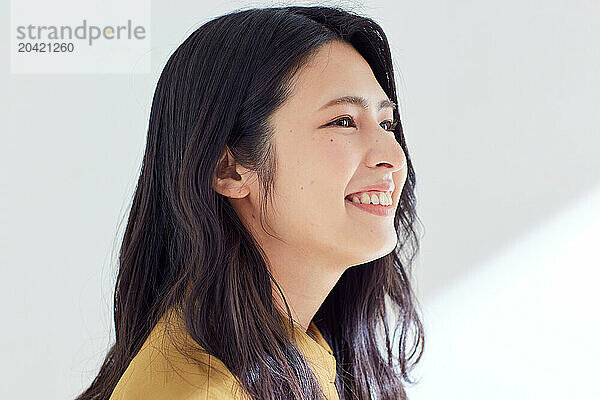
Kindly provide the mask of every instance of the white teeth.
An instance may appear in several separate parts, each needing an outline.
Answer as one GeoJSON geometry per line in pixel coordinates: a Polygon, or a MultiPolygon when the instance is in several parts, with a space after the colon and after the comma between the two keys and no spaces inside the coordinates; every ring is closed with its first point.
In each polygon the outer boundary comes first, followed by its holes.
{"type": "Polygon", "coordinates": [[[379,196],[379,203],[382,205],[389,205],[387,195],[384,193],[380,193],[379,196]]]}
{"type": "Polygon", "coordinates": [[[392,201],[391,194],[387,193],[379,192],[381,193],[371,193],[373,194],[366,193],[362,193],[359,198],[358,194],[351,197],[351,201],[356,203],[369,204],[379,204],[385,206],[391,205],[392,201]]]}

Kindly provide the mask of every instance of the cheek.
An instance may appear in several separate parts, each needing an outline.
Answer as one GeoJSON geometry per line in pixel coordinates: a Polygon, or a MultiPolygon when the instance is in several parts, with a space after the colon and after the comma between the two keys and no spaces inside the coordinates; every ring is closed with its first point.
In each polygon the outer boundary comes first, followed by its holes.
{"type": "Polygon", "coordinates": [[[344,142],[344,139],[336,138],[327,135],[312,151],[307,157],[311,166],[309,167],[310,175],[314,181],[314,185],[313,190],[318,190],[320,194],[332,204],[343,203],[343,198],[348,184],[356,170],[358,163],[357,155],[353,153],[350,143],[344,142]]]}
{"type": "Polygon", "coordinates": [[[406,164],[406,160],[404,156],[403,160],[404,164],[402,168],[392,174],[392,179],[394,180],[395,188],[395,193],[396,191],[395,196],[399,197],[403,187],[406,181],[408,170],[406,164]]]}
{"type": "MultiPolygon", "coordinates": [[[[321,175],[326,171],[329,177],[350,176],[356,167],[356,155],[352,150],[351,143],[342,139],[330,137],[328,137],[313,150],[315,158],[315,164],[321,166],[321,175]],[[324,167],[328,168],[326,170],[322,168],[324,167]]],[[[344,182],[337,181],[344,186],[344,182]]]]}
{"type": "Polygon", "coordinates": [[[277,159],[276,186],[282,206],[276,208],[290,212],[294,211],[302,213],[318,196],[331,205],[339,202],[341,208],[344,204],[343,196],[360,160],[357,144],[350,139],[338,133],[321,130],[315,131],[289,128],[278,130],[275,136],[277,159]]]}
{"type": "Polygon", "coordinates": [[[289,183],[295,182],[298,188],[302,187],[302,191],[311,192],[318,190],[324,190],[328,193],[338,190],[342,195],[347,183],[356,168],[356,158],[351,149],[351,144],[331,135],[313,136],[311,140],[307,140],[288,143],[281,152],[281,178],[289,183]]]}
{"type": "Polygon", "coordinates": [[[347,186],[357,166],[356,157],[352,156],[351,146],[342,139],[336,138],[328,134],[303,141],[288,142],[285,147],[281,144],[276,184],[280,193],[278,209],[286,215],[286,220],[291,224],[304,224],[306,230],[321,229],[321,225],[331,226],[334,221],[345,209],[344,196],[347,186]],[[332,212],[335,207],[339,208],[340,213],[332,212]]]}

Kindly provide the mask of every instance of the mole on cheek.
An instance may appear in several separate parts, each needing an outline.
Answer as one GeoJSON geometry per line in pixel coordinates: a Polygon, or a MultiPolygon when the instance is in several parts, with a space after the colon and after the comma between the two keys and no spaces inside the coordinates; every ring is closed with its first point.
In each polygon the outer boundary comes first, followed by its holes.
{"type": "Polygon", "coordinates": [[[332,142],[335,140],[332,138],[329,140],[332,142]]]}

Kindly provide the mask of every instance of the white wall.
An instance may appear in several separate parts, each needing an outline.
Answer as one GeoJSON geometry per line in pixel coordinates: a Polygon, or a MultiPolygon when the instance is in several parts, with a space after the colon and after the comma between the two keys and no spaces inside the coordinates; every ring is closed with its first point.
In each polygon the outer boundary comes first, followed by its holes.
{"type": "Polygon", "coordinates": [[[421,381],[410,389],[411,399],[499,400],[506,399],[600,399],[600,388],[597,384],[600,328],[598,285],[600,278],[598,247],[600,236],[600,187],[593,192],[536,226],[519,240],[440,290],[425,297],[424,303],[428,348],[414,375],[421,381]]]}
{"type": "MultiPolygon", "coordinates": [[[[413,399],[588,399],[600,397],[594,381],[600,347],[594,339],[600,336],[597,293],[600,186],[599,128],[600,4],[595,1],[415,2],[417,1],[340,2],[372,17],[386,30],[394,56],[406,137],[417,173],[419,212],[426,229],[416,273],[427,336],[426,353],[415,374],[422,382],[409,390],[413,399]]],[[[199,25],[231,8],[290,3],[178,1],[152,1],[152,51],[140,57],[151,57],[153,74],[10,74],[7,35],[0,35],[0,107],[4,125],[0,155],[0,264],[3,276],[0,302],[4,323],[1,398],[71,399],[92,381],[113,337],[111,309],[117,247],[141,160],[154,84],[169,54],[199,25]]],[[[0,3],[0,26],[9,33],[9,2],[0,3]]]]}

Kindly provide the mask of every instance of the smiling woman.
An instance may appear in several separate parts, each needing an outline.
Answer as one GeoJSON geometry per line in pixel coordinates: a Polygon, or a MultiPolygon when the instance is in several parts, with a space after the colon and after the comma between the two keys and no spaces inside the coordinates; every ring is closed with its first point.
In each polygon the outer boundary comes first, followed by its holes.
{"type": "Polygon", "coordinates": [[[405,384],[412,382],[408,374],[423,352],[424,337],[411,284],[411,267],[419,247],[414,193],[415,177],[400,123],[390,50],[384,32],[373,20],[333,7],[283,7],[237,11],[214,19],[197,29],[177,48],[164,67],[154,94],[143,164],[121,248],[114,307],[116,340],[93,383],[77,399],[406,399],[405,384]]]}

